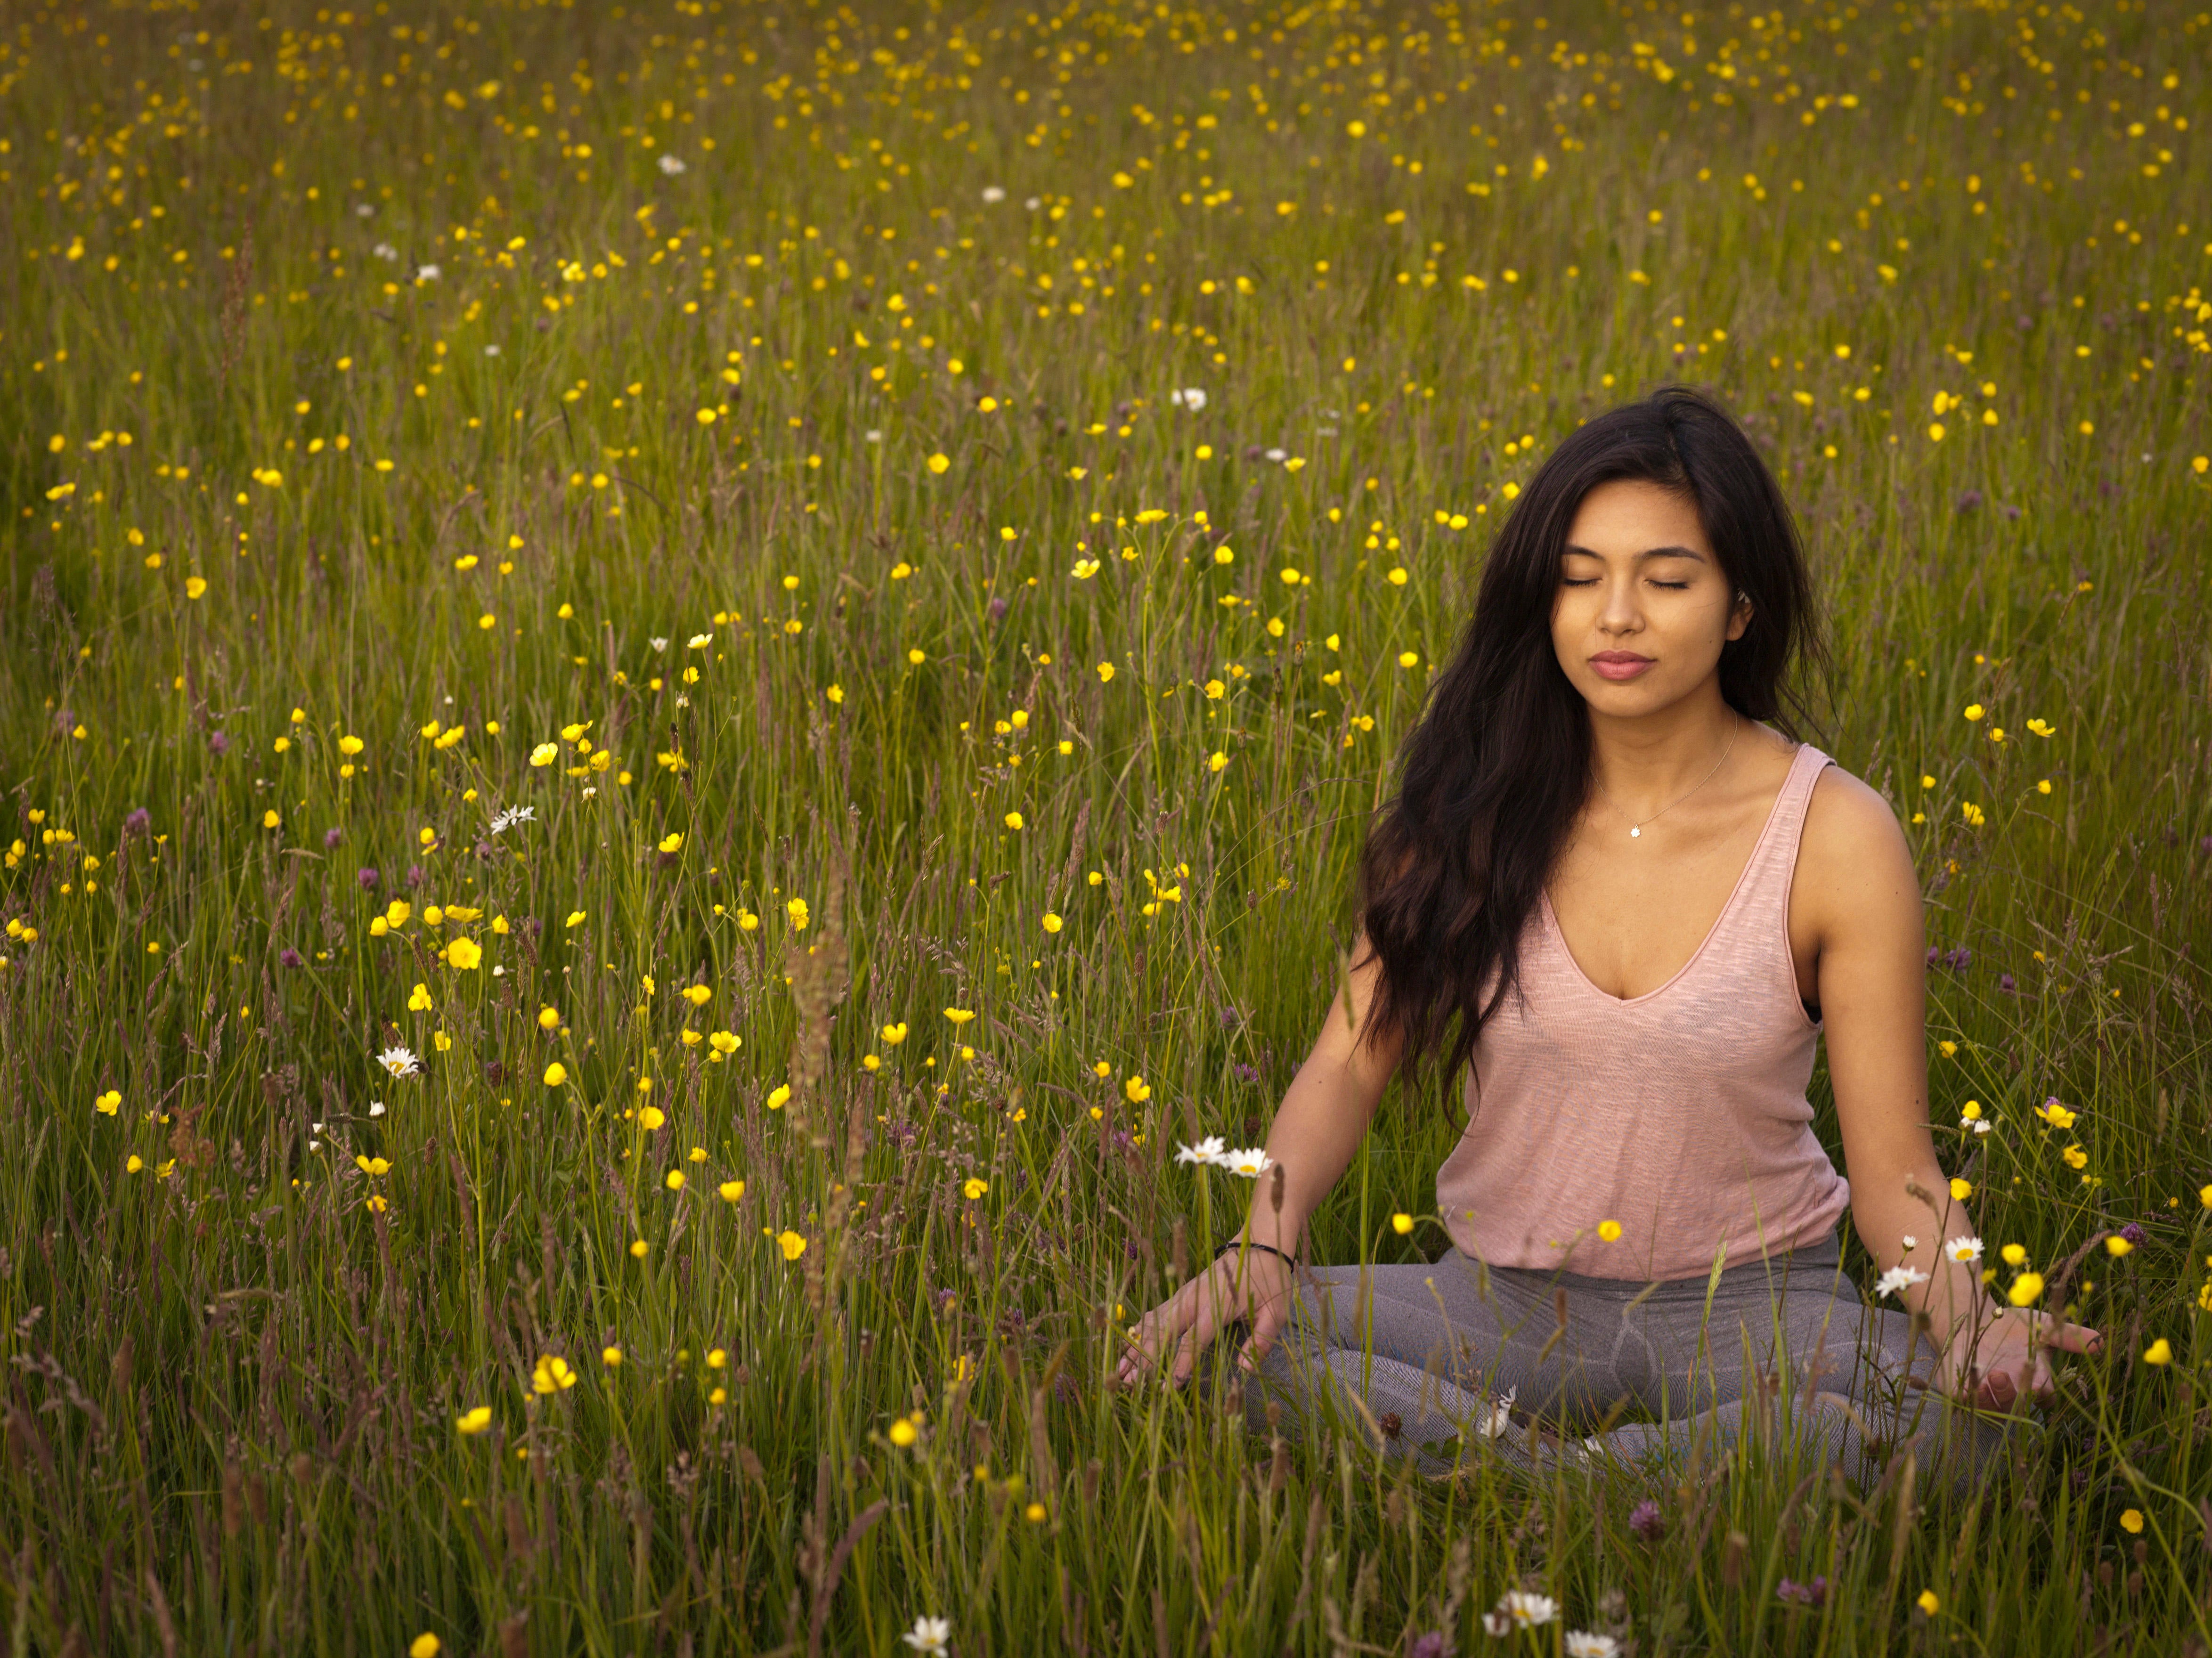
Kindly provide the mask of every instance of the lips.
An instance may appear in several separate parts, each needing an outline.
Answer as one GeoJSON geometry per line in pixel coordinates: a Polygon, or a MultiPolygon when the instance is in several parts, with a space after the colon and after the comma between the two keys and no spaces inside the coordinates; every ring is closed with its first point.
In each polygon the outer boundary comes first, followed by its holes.
{"type": "Polygon", "coordinates": [[[1638,677],[1655,665],[1654,660],[1632,653],[1613,651],[1598,653],[1589,659],[1598,676],[1611,681],[1626,681],[1638,677]]]}

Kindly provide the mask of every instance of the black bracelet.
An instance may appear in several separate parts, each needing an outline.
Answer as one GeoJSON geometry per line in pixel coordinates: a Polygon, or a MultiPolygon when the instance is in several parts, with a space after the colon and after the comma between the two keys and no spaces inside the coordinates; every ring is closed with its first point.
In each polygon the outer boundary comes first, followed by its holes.
{"type": "Polygon", "coordinates": [[[1285,1260],[1294,1272],[1298,1268],[1298,1262],[1296,1257],[1267,1243],[1239,1238],[1231,1238],[1218,1249],[1214,1259],[1218,1260],[1233,1249],[1246,1248],[1270,1253],[1285,1260]]]}

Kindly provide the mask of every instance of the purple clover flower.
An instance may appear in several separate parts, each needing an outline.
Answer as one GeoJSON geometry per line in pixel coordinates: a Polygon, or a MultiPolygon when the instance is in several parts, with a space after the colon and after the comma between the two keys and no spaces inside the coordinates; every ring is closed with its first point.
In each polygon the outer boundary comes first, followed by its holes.
{"type": "Polygon", "coordinates": [[[1664,1534],[1665,1524],[1660,1506],[1655,1499],[1646,1498],[1638,1503],[1632,1512],[1628,1521],[1631,1530],[1640,1538],[1647,1541],[1656,1541],[1664,1534]]]}

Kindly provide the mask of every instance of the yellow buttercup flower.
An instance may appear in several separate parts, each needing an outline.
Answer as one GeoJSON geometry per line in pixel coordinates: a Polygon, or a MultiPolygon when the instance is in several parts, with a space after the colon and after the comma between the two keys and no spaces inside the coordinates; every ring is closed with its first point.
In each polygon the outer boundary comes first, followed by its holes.
{"type": "Polygon", "coordinates": [[[794,1231],[787,1229],[778,1236],[776,1242],[786,1260],[796,1262],[807,1248],[808,1239],[794,1231]]]}
{"type": "Polygon", "coordinates": [[[556,1356],[541,1356],[533,1369],[532,1388],[539,1395],[550,1394],[574,1386],[578,1377],[565,1358],[556,1356]]]}

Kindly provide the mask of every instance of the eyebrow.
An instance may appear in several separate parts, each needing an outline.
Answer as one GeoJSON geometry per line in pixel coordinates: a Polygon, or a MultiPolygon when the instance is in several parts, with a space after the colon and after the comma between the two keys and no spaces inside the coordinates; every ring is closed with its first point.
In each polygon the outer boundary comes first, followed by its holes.
{"type": "MultiPolygon", "coordinates": [[[[1670,544],[1645,550],[1633,556],[1639,560],[1663,557],[1685,557],[1698,562],[1705,562],[1704,555],[1686,546],[1670,544]]],[[[1589,548],[1571,544],[1565,548],[1564,552],[1602,558],[1601,555],[1589,548]]]]}

